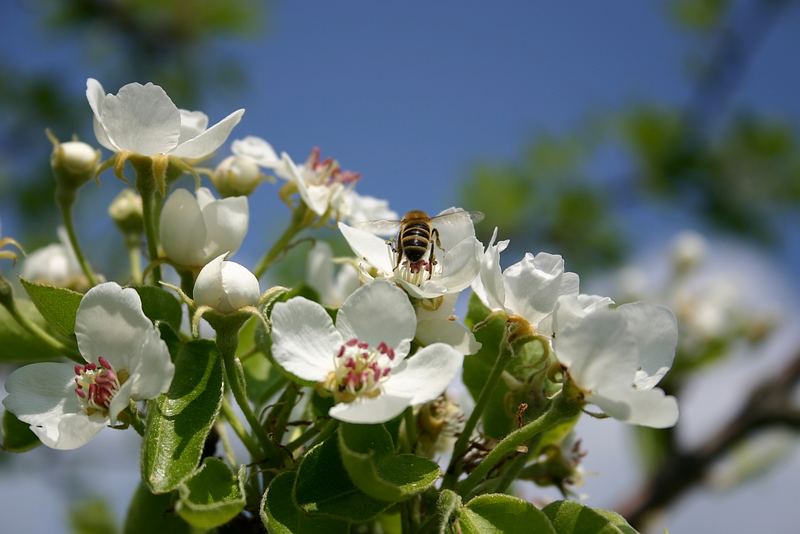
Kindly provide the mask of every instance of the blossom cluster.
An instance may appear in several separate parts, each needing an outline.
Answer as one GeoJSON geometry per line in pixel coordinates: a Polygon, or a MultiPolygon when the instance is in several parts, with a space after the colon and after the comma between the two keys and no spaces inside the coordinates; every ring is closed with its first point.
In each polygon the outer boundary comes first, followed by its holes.
{"type": "MultiPolygon", "coordinates": [[[[540,393],[546,393],[541,409],[559,395],[576,411],[589,403],[622,422],[655,427],[674,426],[678,416],[677,402],[656,386],[671,367],[677,343],[676,317],[664,307],[642,303],[615,304],[610,298],[580,293],[578,274],[566,271],[562,257],[544,252],[529,254],[503,271],[500,257],[510,242],[497,240],[498,228],[486,246],[477,238],[474,224],[481,216],[453,206],[431,217],[416,209],[399,218],[386,201],[355,192],[361,177],[315,147],[300,165],[258,136],[233,140],[231,153],[212,169],[202,163],[221,148],[245,112],[238,109],[211,127],[205,113],[179,109],[158,85],[132,83],[109,95],[96,80],[88,79],[87,94],[97,142],[112,154],[104,164],[92,159],[95,149],[56,143],[53,161],[58,187],[70,193],[58,197],[69,208],[80,185],[111,166],[123,178],[128,164],[136,176],[136,189],[123,192],[108,209],[132,254],[129,288],[96,274],[86,259],[68,217],[59,243],[33,252],[21,265],[24,283],[71,288],[83,292],[74,319],[74,348],[70,340],[56,341],[75,363],[42,362],[21,367],[7,378],[4,405],[48,447],[70,449],[83,445],[106,426],[142,428],[155,406],[138,402],[162,398],[177,375],[173,345],[184,345],[199,334],[198,323],[204,317],[216,332],[215,341],[224,363],[225,380],[265,455],[275,452],[276,444],[290,448],[301,436],[268,435],[288,414],[264,422],[251,406],[237,349],[240,328],[253,317],[265,342],[258,355],[277,368],[286,386],[281,403],[303,391],[327,402],[323,419],[358,425],[385,424],[405,414],[407,439],[411,442],[416,431],[408,426],[417,416],[420,432],[435,436],[445,425],[442,414],[459,421],[453,462],[460,460],[481,416],[478,411],[468,420],[443,394],[460,377],[465,359],[494,349],[498,370],[531,343],[539,345],[540,393]],[[279,194],[292,211],[290,227],[252,270],[229,259],[242,246],[250,225],[249,196],[263,183],[280,181],[279,194]],[[304,231],[316,236],[323,227],[343,237],[353,255],[334,259],[332,246],[318,238],[308,255],[306,283],[312,290],[302,296],[278,285],[262,293],[259,280],[304,231]],[[147,285],[170,288],[185,301],[191,333],[184,333],[145,304],[139,291],[147,285]],[[483,322],[459,319],[461,296],[470,291],[486,316],[483,322]],[[484,347],[476,335],[491,320],[504,324],[500,347],[484,347]],[[168,265],[180,277],[180,287],[161,281],[161,268],[168,265]],[[195,191],[172,185],[183,172],[195,176],[195,191]],[[145,245],[146,270],[139,266],[145,245]],[[201,186],[205,175],[213,187],[201,186]]],[[[486,391],[495,386],[501,372],[487,376],[486,391]]]]}

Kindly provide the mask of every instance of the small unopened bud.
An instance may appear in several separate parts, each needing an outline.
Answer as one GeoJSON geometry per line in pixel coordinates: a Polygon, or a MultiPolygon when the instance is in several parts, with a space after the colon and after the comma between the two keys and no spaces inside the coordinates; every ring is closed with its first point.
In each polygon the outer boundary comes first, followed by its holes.
{"type": "Polygon", "coordinates": [[[144,232],[143,219],[143,208],[141,196],[130,189],[125,189],[116,196],[109,206],[108,212],[110,216],[125,235],[140,235],[144,232]]]}
{"type": "Polygon", "coordinates": [[[51,154],[51,164],[58,186],[66,192],[73,192],[89,180],[95,177],[96,170],[100,159],[100,152],[84,142],[76,141],[61,142],[48,130],[48,136],[53,145],[53,150],[51,154]]]}
{"type": "Polygon", "coordinates": [[[264,180],[264,176],[261,172],[258,163],[252,158],[247,156],[233,155],[223,160],[218,166],[212,176],[212,181],[219,192],[223,197],[238,196],[245,196],[251,194],[260,183],[264,180]]]}
{"type": "Polygon", "coordinates": [[[256,306],[260,298],[260,290],[258,280],[248,269],[237,263],[229,261],[224,261],[225,253],[214,259],[201,270],[196,280],[193,291],[195,303],[199,306],[208,306],[223,314],[232,313],[246,307],[256,306]]]}

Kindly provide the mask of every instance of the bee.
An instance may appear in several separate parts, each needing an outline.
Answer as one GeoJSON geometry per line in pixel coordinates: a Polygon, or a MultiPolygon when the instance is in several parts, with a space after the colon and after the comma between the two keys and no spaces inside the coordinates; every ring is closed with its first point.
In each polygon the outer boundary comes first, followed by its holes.
{"type": "Polygon", "coordinates": [[[483,214],[479,212],[472,212],[461,209],[447,211],[439,215],[431,217],[423,210],[409,210],[399,221],[387,220],[369,221],[356,225],[362,228],[383,235],[395,233],[397,237],[386,242],[394,256],[394,271],[402,270],[406,272],[412,280],[418,282],[422,281],[423,273],[430,279],[438,262],[436,258],[437,250],[444,252],[441,242],[438,226],[444,224],[457,222],[459,218],[469,218],[473,224],[483,219],[483,214]]]}

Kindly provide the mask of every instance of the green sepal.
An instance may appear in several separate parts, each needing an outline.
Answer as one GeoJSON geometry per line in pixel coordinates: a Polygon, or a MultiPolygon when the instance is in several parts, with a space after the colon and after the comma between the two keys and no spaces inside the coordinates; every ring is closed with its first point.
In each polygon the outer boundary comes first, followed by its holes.
{"type": "Polygon", "coordinates": [[[433,485],[440,475],[439,465],[428,459],[411,454],[395,454],[391,436],[383,425],[360,425],[344,423],[339,425],[338,443],[342,461],[353,483],[366,494],[381,501],[396,502],[407,499],[425,490],[433,485]]]}
{"type": "Polygon", "coordinates": [[[64,336],[72,338],[74,334],[76,314],[83,295],[73,290],[33,282],[20,278],[21,284],[42,316],[53,329],[64,336]]]}
{"type": "Polygon", "coordinates": [[[375,499],[362,492],[352,483],[342,462],[337,439],[333,437],[310,449],[304,457],[298,469],[294,487],[294,497],[300,509],[307,513],[320,513],[347,521],[361,522],[370,520],[389,507],[391,503],[375,499]]]}
{"type": "Polygon", "coordinates": [[[493,532],[507,534],[526,534],[534,532],[538,534],[557,534],[546,514],[527,501],[505,494],[486,494],[474,498],[458,511],[458,524],[463,534],[480,534],[493,532]]]}
{"type": "Polygon", "coordinates": [[[318,514],[308,514],[299,508],[293,497],[293,489],[295,484],[296,472],[283,472],[273,479],[263,497],[260,509],[260,516],[265,527],[268,531],[277,534],[316,534],[322,532],[329,534],[347,534],[349,530],[349,522],[318,514]]]}
{"type": "Polygon", "coordinates": [[[174,490],[185,480],[193,474],[199,463],[205,440],[220,409],[223,395],[222,364],[215,343],[205,340],[195,340],[180,347],[174,359],[175,374],[169,391],[148,403],[146,430],[143,440],[141,463],[142,478],[153,493],[164,493],[174,490]]]}
{"type": "Polygon", "coordinates": [[[180,497],[176,507],[178,514],[190,524],[198,528],[209,529],[225,524],[236,516],[244,509],[246,502],[244,485],[245,473],[245,466],[241,465],[236,476],[222,460],[212,457],[205,459],[202,465],[190,478],[180,485],[178,489],[180,497]]]}

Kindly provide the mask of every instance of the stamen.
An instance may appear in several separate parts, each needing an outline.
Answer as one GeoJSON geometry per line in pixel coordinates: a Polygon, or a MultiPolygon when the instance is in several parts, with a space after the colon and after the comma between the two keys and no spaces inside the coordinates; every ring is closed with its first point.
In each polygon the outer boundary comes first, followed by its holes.
{"type": "MultiPolygon", "coordinates": [[[[118,374],[107,359],[101,356],[98,360],[100,367],[96,364],[90,363],[74,366],[76,388],[75,393],[81,399],[85,410],[89,415],[95,411],[107,412],[112,399],[119,389],[121,384],[118,374]]],[[[128,375],[123,371],[124,376],[128,375]]]]}
{"type": "Polygon", "coordinates": [[[323,384],[334,396],[338,402],[350,402],[361,396],[374,397],[381,393],[380,383],[390,375],[391,367],[385,359],[393,360],[395,354],[394,349],[385,342],[380,342],[374,349],[366,342],[354,338],[345,342],[335,354],[334,363],[335,369],[330,374],[323,384]]]}

